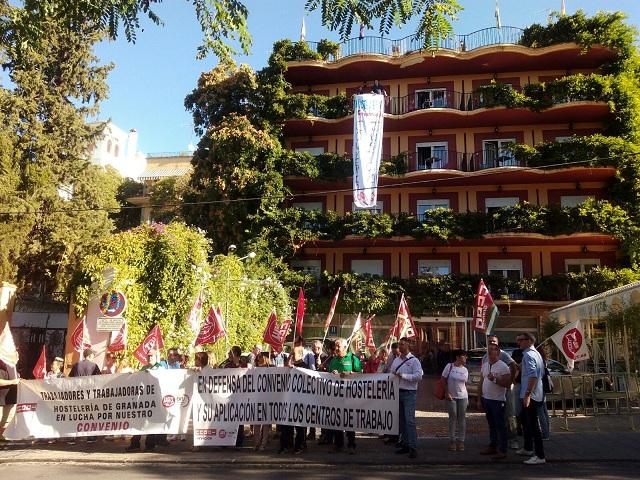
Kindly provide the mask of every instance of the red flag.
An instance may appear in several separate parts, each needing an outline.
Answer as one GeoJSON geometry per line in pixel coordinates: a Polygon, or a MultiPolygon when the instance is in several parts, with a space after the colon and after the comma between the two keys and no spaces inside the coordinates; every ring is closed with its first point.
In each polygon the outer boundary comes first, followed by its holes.
{"type": "Polygon", "coordinates": [[[161,350],[164,346],[162,335],[159,326],[156,324],[142,342],[133,353],[134,357],[141,363],[144,365],[148,365],[148,355],[153,350],[161,350]]]}
{"type": "Polygon", "coordinates": [[[195,342],[195,346],[206,344],[214,344],[221,338],[225,336],[225,333],[223,325],[221,312],[219,308],[215,309],[211,307],[197,337],[195,342]]]}
{"type": "Polygon", "coordinates": [[[497,314],[497,308],[487,287],[481,278],[478,288],[474,310],[473,325],[474,330],[482,333],[486,333],[488,329],[488,324],[492,325],[497,314]],[[489,316],[489,322],[486,321],[489,316]]]}
{"type": "Polygon", "coordinates": [[[42,347],[40,356],[34,367],[32,372],[35,379],[40,379],[40,380],[45,378],[47,372],[46,367],[46,357],[45,344],[42,347]]]}
{"type": "Polygon", "coordinates": [[[332,301],[329,312],[326,319],[324,326],[324,330],[326,331],[329,327],[333,318],[340,291],[340,286],[337,290],[335,295],[332,301]]]}
{"type": "Polygon", "coordinates": [[[403,293],[400,303],[397,315],[397,338],[412,338],[416,337],[416,332],[417,330],[415,324],[412,320],[405,297],[403,293]]]}
{"type": "Polygon", "coordinates": [[[125,319],[122,324],[119,331],[115,338],[110,344],[107,349],[107,351],[112,352],[122,351],[125,350],[127,343],[127,324],[125,319]]]}
{"type": "Polygon", "coordinates": [[[191,309],[187,318],[187,323],[190,325],[191,329],[194,333],[198,332],[200,316],[203,304],[203,298],[202,291],[200,291],[191,309]]]}
{"type": "Polygon", "coordinates": [[[296,323],[295,328],[297,336],[302,336],[302,330],[304,318],[305,304],[305,300],[303,288],[299,288],[299,294],[297,303],[296,314],[296,323]]]}
{"type": "Polygon", "coordinates": [[[365,345],[368,350],[372,352],[376,351],[377,348],[374,341],[372,330],[372,321],[375,315],[373,315],[367,319],[364,325],[365,339],[365,345]]]}
{"type": "Polygon", "coordinates": [[[278,326],[276,310],[273,308],[268,320],[263,336],[263,341],[271,346],[276,353],[280,353],[283,349],[284,343],[290,327],[292,323],[292,320],[287,320],[278,326]]]}
{"type": "Polygon", "coordinates": [[[81,353],[92,346],[90,342],[89,343],[88,332],[86,326],[86,316],[83,316],[82,320],[78,324],[74,330],[71,337],[73,347],[75,351],[81,353]]]}

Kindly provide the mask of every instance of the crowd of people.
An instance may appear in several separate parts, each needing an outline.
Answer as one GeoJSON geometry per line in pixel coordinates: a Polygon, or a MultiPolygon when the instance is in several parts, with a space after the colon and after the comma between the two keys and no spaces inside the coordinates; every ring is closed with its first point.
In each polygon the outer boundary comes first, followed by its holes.
{"type": "MultiPolygon", "coordinates": [[[[247,356],[238,345],[231,347],[225,360],[218,364],[212,353],[196,352],[192,366],[187,355],[174,348],[168,349],[166,359],[162,359],[157,351],[150,351],[147,364],[141,369],[220,368],[234,368],[295,367],[325,372],[342,377],[364,373],[385,373],[397,376],[399,380],[399,436],[384,436],[385,443],[396,446],[396,453],[417,458],[417,433],[415,416],[418,386],[423,377],[422,361],[411,353],[411,341],[406,338],[390,345],[390,349],[380,348],[365,358],[361,352],[349,352],[350,343],[345,339],[323,342],[316,339],[307,350],[303,337],[297,337],[289,354],[263,350],[262,345],[256,344],[247,356]]],[[[543,439],[548,438],[548,419],[542,379],[545,374],[545,359],[534,347],[535,337],[528,332],[517,336],[519,348],[510,355],[501,349],[496,335],[488,335],[488,348],[481,365],[481,381],[478,387],[477,408],[484,411],[489,429],[489,444],[481,453],[489,455],[496,461],[506,458],[509,447],[517,450],[516,454],[528,456],[527,464],[545,463],[543,439]],[[524,436],[524,442],[521,446],[518,441],[518,432],[524,436]]],[[[299,426],[277,425],[274,432],[271,425],[250,425],[246,433],[244,425],[239,428],[236,446],[245,446],[246,437],[253,437],[253,447],[257,450],[266,450],[270,438],[278,438],[278,453],[302,454],[306,451],[308,441],[314,440],[319,445],[330,445],[333,450],[356,454],[356,432],[322,429],[318,435],[316,429],[299,426]]],[[[465,451],[466,415],[469,404],[468,384],[469,373],[466,367],[467,352],[459,349],[449,352],[450,361],[443,366],[441,373],[445,387],[445,403],[449,418],[449,451],[465,451]]],[[[125,358],[118,363],[115,355],[109,352],[105,354],[102,369],[95,362],[95,353],[91,348],[83,351],[83,358],[71,368],[70,377],[132,372],[125,358]]],[[[152,451],[159,445],[169,445],[169,440],[186,440],[185,435],[169,437],[157,434],[146,436],[144,451],[152,451]]],[[[51,364],[47,378],[63,377],[63,358],[56,357],[51,364]]],[[[9,386],[17,384],[18,380],[7,380],[0,370],[0,399],[9,386]]],[[[132,452],[141,450],[141,435],[134,435],[126,450],[132,452]]],[[[87,442],[95,442],[97,437],[88,437],[87,442]]]]}

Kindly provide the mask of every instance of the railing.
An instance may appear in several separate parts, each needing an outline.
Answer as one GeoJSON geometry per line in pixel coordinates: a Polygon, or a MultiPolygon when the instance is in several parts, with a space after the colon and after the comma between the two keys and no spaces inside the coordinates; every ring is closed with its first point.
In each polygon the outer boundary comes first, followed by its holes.
{"type": "MultiPolygon", "coordinates": [[[[483,29],[464,35],[453,34],[445,38],[434,41],[427,39],[417,39],[414,35],[395,40],[382,37],[370,36],[352,38],[340,43],[340,48],[337,55],[327,58],[330,63],[346,57],[365,54],[375,54],[396,57],[423,50],[446,50],[458,52],[470,51],[487,46],[506,44],[515,45],[519,44],[523,34],[523,30],[517,27],[504,26],[500,28],[494,27],[483,29]]],[[[308,46],[313,50],[317,52],[319,42],[307,42],[308,46]]]]}
{"type": "MultiPolygon", "coordinates": [[[[511,152],[505,149],[494,150],[493,149],[471,153],[458,152],[453,150],[433,150],[429,153],[415,152],[404,152],[399,155],[382,154],[381,159],[381,175],[396,175],[413,172],[436,170],[455,170],[469,172],[478,171],[492,168],[513,167],[525,167],[526,163],[520,160],[511,152]]],[[[350,155],[346,153],[345,158],[350,159],[350,155]]]]}

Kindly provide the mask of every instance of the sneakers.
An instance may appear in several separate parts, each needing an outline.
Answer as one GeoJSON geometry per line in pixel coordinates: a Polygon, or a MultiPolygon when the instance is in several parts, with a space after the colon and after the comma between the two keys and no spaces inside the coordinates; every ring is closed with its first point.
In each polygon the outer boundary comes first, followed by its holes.
{"type": "Polygon", "coordinates": [[[510,440],[509,443],[509,449],[517,450],[520,449],[520,448],[518,440],[510,440]]]}
{"type": "Polygon", "coordinates": [[[404,446],[400,448],[394,453],[399,454],[406,454],[410,452],[410,451],[409,447],[405,446],[404,446]]]}
{"type": "Polygon", "coordinates": [[[457,442],[456,447],[457,451],[463,451],[465,450],[464,443],[460,442],[457,442]]]}
{"type": "Polygon", "coordinates": [[[523,448],[522,448],[518,450],[517,449],[516,454],[522,456],[527,456],[531,457],[532,456],[534,452],[531,450],[527,450],[523,448]]]}
{"type": "Polygon", "coordinates": [[[454,442],[450,442],[449,445],[448,450],[451,451],[456,451],[456,444],[454,442]]]}
{"type": "Polygon", "coordinates": [[[125,448],[125,452],[136,452],[140,451],[140,446],[138,445],[130,445],[125,448]]]}
{"type": "Polygon", "coordinates": [[[412,459],[418,458],[417,457],[417,450],[415,449],[410,449],[410,451],[408,457],[412,459]]]}
{"type": "Polygon", "coordinates": [[[532,457],[527,460],[526,460],[522,463],[529,465],[536,465],[543,464],[547,463],[545,458],[540,458],[534,455],[532,457]]]}

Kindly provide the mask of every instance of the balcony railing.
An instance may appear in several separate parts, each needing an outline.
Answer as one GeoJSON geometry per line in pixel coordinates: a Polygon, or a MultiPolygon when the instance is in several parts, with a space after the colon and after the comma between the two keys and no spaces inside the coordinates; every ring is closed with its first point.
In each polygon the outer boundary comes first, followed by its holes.
{"type": "MultiPolygon", "coordinates": [[[[455,170],[469,172],[484,170],[493,168],[512,167],[525,167],[526,163],[518,158],[509,150],[502,148],[498,150],[491,149],[470,153],[459,152],[452,150],[433,150],[429,153],[415,152],[406,152],[394,156],[386,154],[381,155],[381,174],[388,175],[398,175],[406,173],[435,170],[455,170]]],[[[346,154],[345,158],[350,158],[350,154],[346,154]]]]}
{"type": "MultiPolygon", "coordinates": [[[[402,115],[417,111],[448,109],[467,112],[485,108],[503,107],[505,105],[492,97],[490,92],[485,93],[481,91],[469,92],[459,92],[447,90],[442,92],[440,96],[430,99],[422,99],[415,94],[398,97],[386,97],[385,101],[384,112],[391,115],[402,115]]],[[[342,109],[338,112],[333,110],[327,110],[324,99],[312,97],[308,99],[307,112],[309,116],[330,119],[334,119],[353,114],[350,102],[344,104],[342,109]]],[[[551,99],[553,104],[563,104],[582,101],[594,101],[589,96],[585,95],[561,96],[555,96],[551,99]]]]}
{"type": "MultiPolygon", "coordinates": [[[[523,29],[516,27],[504,26],[500,28],[494,27],[488,28],[464,35],[453,34],[445,38],[434,41],[422,39],[416,39],[414,35],[395,40],[382,37],[370,36],[352,38],[340,43],[340,48],[336,56],[330,56],[328,61],[333,62],[346,57],[365,54],[375,54],[396,57],[423,50],[445,50],[459,52],[471,51],[480,48],[493,45],[514,45],[519,44],[523,34],[523,29]]],[[[306,42],[312,50],[317,51],[318,42],[306,42]]]]}

